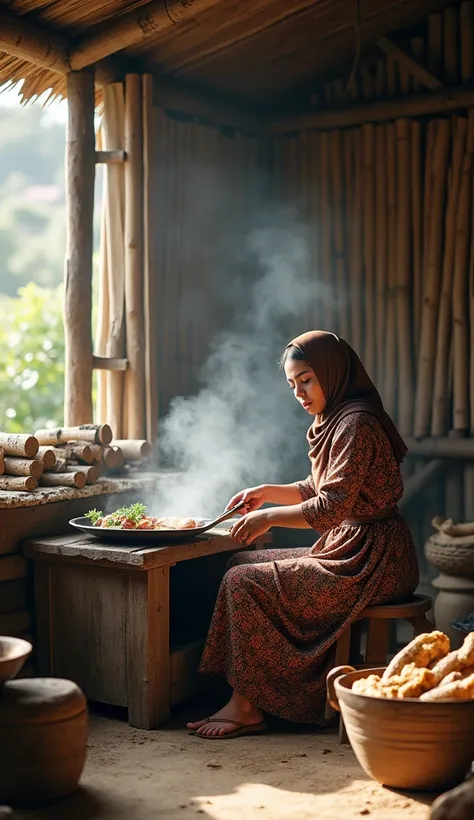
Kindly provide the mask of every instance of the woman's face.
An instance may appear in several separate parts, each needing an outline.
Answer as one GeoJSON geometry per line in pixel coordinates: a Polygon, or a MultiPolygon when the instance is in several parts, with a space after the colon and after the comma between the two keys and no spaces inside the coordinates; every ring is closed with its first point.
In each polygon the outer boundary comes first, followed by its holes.
{"type": "Polygon", "coordinates": [[[310,415],[319,415],[324,411],[326,404],[326,399],[314,372],[306,361],[288,358],[285,363],[284,370],[288,383],[296,399],[310,415]]]}

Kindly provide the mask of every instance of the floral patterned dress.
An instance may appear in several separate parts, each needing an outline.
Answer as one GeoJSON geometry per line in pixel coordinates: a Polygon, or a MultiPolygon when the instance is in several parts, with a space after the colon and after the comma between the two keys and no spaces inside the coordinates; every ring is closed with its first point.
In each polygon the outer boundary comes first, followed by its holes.
{"type": "Polygon", "coordinates": [[[400,599],[413,593],[418,584],[419,572],[415,548],[408,526],[400,516],[360,525],[342,523],[349,518],[368,518],[395,506],[402,496],[403,486],[401,474],[388,439],[379,421],[367,412],[355,412],[341,420],[333,437],[328,463],[317,494],[311,477],[299,483],[304,518],[321,536],[310,549],[265,550],[239,553],[231,561],[221,584],[200,667],[202,673],[223,675],[231,686],[265,712],[296,722],[321,723],[324,717],[326,673],[333,663],[335,641],[366,606],[400,599]]]}

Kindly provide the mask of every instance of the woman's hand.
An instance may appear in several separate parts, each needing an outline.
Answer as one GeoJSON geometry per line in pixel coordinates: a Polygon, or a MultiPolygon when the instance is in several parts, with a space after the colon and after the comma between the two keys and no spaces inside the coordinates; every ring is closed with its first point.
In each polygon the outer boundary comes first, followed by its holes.
{"type": "Polygon", "coordinates": [[[266,485],[258,485],[260,486],[245,489],[236,494],[228,503],[225,511],[228,511],[241,502],[246,502],[239,512],[242,515],[252,512],[260,508],[266,501],[266,485]]]}
{"type": "Polygon", "coordinates": [[[242,516],[238,522],[233,526],[230,532],[231,537],[240,543],[247,546],[252,543],[257,538],[269,530],[272,525],[271,510],[265,510],[263,511],[257,511],[248,513],[242,516]]]}

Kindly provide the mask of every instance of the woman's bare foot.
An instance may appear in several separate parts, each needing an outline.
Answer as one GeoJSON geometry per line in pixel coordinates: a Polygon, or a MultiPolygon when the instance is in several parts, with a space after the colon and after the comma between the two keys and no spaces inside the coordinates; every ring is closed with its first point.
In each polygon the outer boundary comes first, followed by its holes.
{"type": "Polygon", "coordinates": [[[255,706],[243,696],[234,691],[229,701],[221,710],[212,715],[213,722],[209,724],[208,719],[195,722],[191,722],[187,723],[187,728],[202,736],[213,736],[222,737],[235,731],[237,727],[228,721],[235,721],[242,724],[249,725],[260,724],[263,720],[263,713],[255,706]],[[217,718],[222,718],[222,720],[216,721],[217,718]]]}

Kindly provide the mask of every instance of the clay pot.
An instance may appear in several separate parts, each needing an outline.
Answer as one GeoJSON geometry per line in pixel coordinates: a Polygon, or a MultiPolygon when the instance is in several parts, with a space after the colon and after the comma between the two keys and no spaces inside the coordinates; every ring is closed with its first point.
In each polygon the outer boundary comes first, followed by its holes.
{"type": "Polygon", "coordinates": [[[32,649],[31,643],[22,639],[12,637],[0,636],[0,685],[6,681],[14,678],[23,666],[32,649]]]}
{"type": "Polygon", "coordinates": [[[452,525],[451,520],[433,519],[433,525],[437,530],[428,540],[425,545],[425,554],[429,563],[440,571],[440,575],[431,582],[438,591],[434,606],[436,627],[448,635],[453,649],[459,648],[464,636],[451,626],[453,621],[465,619],[474,609],[474,534],[467,532],[468,525],[452,525]]]}
{"type": "Polygon", "coordinates": [[[387,786],[399,789],[437,791],[460,783],[468,771],[474,758],[474,701],[424,702],[414,699],[392,700],[353,693],[350,689],[354,681],[372,674],[382,675],[384,669],[367,669],[356,671],[352,667],[344,666],[333,669],[327,676],[328,699],[332,707],[341,712],[349,740],[360,765],[371,778],[387,786]]]}
{"type": "Polygon", "coordinates": [[[0,798],[14,805],[35,805],[66,796],[77,787],[85,763],[87,746],[87,716],[86,701],[82,692],[73,682],[60,679],[38,678],[6,682],[0,694],[0,798]]]}

